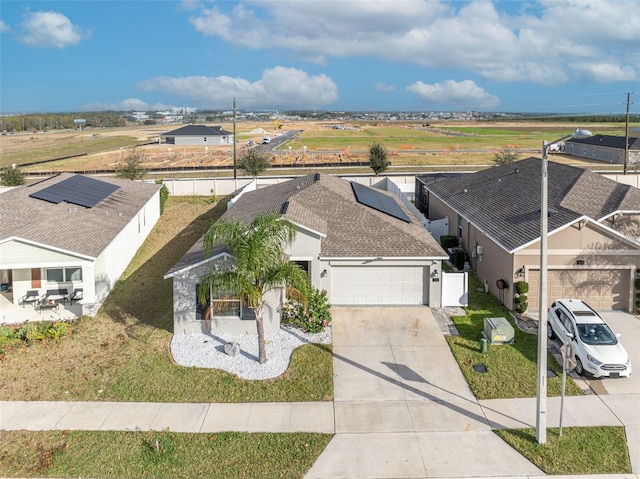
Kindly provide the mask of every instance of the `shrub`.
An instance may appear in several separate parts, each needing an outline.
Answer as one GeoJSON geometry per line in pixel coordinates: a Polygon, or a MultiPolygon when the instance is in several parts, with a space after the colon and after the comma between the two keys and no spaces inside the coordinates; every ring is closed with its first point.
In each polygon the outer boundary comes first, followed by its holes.
{"type": "Polygon", "coordinates": [[[637,278],[635,281],[635,286],[636,290],[640,290],[640,278],[637,278]]]}
{"type": "Polygon", "coordinates": [[[515,293],[519,295],[522,295],[528,293],[529,289],[529,285],[527,282],[523,281],[519,281],[515,283],[515,293]]]}
{"type": "Polygon", "coordinates": [[[157,184],[161,184],[162,186],[159,193],[160,201],[160,214],[164,213],[165,204],[170,194],[169,191],[168,187],[164,184],[162,180],[156,180],[155,183],[157,184]]]}
{"type": "Polygon", "coordinates": [[[461,248],[456,248],[453,252],[452,257],[452,261],[455,267],[459,270],[463,269],[466,255],[465,251],[461,248]]]}
{"type": "Polygon", "coordinates": [[[460,246],[459,245],[459,239],[457,236],[451,235],[443,235],[440,239],[440,243],[443,248],[443,249],[447,250],[448,248],[452,248],[460,246]]]}
{"type": "Polygon", "coordinates": [[[326,289],[320,290],[316,288],[312,288],[306,306],[298,301],[287,301],[282,308],[282,317],[283,322],[299,327],[305,331],[314,333],[323,331],[325,327],[329,326],[331,322],[330,306],[328,302],[326,289]]]}
{"type": "Polygon", "coordinates": [[[514,300],[516,304],[527,303],[528,301],[528,297],[525,295],[518,295],[514,297],[514,300]]]}
{"type": "Polygon", "coordinates": [[[528,303],[526,302],[520,302],[522,303],[517,303],[516,308],[516,312],[521,313],[525,313],[528,308],[528,303]]]}

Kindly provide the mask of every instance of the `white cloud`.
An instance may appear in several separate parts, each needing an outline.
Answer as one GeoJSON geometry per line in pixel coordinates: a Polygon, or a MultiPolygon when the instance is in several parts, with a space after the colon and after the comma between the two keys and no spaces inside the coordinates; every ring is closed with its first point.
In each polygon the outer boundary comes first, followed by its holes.
{"type": "Polygon", "coordinates": [[[95,103],[87,104],[82,107],[82,111],[101,111],[105,110],[122,111],[158,111],[170,109],[172,107],[166,104],[158,103],[152,105],[144,101],[137,98],[131,98],[115,103],[95,103]]]}
{"type": "Polygon", "coordinates": [[[83,33],[81,28],[74,24],[63,14],[56,12],[35,12],[28,15],[22,25],[24,32],[20,39],[24,43],[30,46],[39,47],[52,47],[61,49],[78,43],[85,37],[90,35],[83,33]]]}
{"type": "Polygon", "coordinates": [[[392,92],[396,90],[396,88],[394,85],[390,85],[383,82],[376,82],[375,84],[375,88],[377,91],[388,92],[392,92]]]}
{"type": "Polygon", "coordinates": [[[417,95],[422,101],[432,104],[463,107],[467,109],[487,110],[494,109],[501,103],[498,98],[488,93],[483,89],[479,87],[472,80],[464,80],[459,82],[452,80],[445,80],[444,82],[433,84],[426,84],[420,81],[408,86],[406,90],[417,95]]]}
{"type": "Polygon", "coordinates": [[[10,28],[4,21],[0,20],[0,33],[4,33],[9,31],[10,29],[10,28]]]}
{"type": "Polygon", "coordinates": [[[156,77],[137,84],[141,90],[150,91],[159,90],[176,97],[188,99],[200,108],[228,108],[232,103],[232,98],[236,97],[239,105],[245,108],[307,108],[324,106],[333,103],[338,99],[337,86],[327,75],[311,75],[299,69],[278,66],[263,72],[261,79],[253,82],[246,79],[223,76],[216,77],[194,76],[177,78],[171,77],[156,77]]]}
{"type": "Polygon", "coordinates": [[[621,74],[609,76],[609,81],[640,78],[640,58],[637,47],[640,42],[640,11],[632,1],[604,0],[545,0],[521,5],[520,12],[513,15],[498,9],[507,5],[514,11],[513,4],[474,0],[467,2],[450,2],[434,0],[351,0],[338,3],[332,1],[302,0],[292,2],[252,0],[225,10],[223,2],[211,8],[202,7],[191,19],[194,28],[206,36],[217,36],[230,43],[254,49],[286,49],[297,58],[324,65],[330,58],[375,57],[395,62],[411,63],[429,68],[469,70],[494,80],[507,82],[531,82],[550,85],[561,84],[576,78],[603,81],[602,68],[586,69],[579,66],[591,63],[618,70],[621,74]]]}

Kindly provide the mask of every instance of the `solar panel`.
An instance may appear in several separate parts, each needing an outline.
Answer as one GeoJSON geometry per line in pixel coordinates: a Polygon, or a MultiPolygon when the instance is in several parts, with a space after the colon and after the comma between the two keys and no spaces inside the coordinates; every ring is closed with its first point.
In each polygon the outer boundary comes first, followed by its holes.
{"type": "Polygon", "coordinates": [[[359,203],[396,218],[408,223],[412,223],[410,219],[393,198],[373,189],[357,183],[353,182],[351,184],[357,200],[359,203]]]}
{"type": "Polygon", "coordinates": [[[91,208],[120,188],[119,186],[108,183],[88,177],[80,175],[76,175],[29,195],[31,197],[57,204],[63,201],[85,207],[91,208]]]}

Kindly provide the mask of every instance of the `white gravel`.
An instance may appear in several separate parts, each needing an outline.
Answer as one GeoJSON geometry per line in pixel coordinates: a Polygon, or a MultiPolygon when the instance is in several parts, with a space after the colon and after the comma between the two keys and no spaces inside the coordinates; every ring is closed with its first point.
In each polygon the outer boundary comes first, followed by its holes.
{"type": "Polygon", "coordinates": [[[294,349],[304,344],[313,343],[331,344],[331,328],[327,327],[322,333],[308,333],[289,325],[283,325],[278,333],[265,334],[267,363],[259,365],[258,358],[258,344],[257,335],[211,334],[175,334],[172,339],[170,347],[175,361],[180,365],[190,367],[211,368],[222,369],[241,378],[255,380],[274,378],[284,373],[289,366],[291,355],[294,349]],[[224,352],[224,345],[229,342],[236,342],[240,348],[240,353],[235,357],[228,355],[224,352]]]}

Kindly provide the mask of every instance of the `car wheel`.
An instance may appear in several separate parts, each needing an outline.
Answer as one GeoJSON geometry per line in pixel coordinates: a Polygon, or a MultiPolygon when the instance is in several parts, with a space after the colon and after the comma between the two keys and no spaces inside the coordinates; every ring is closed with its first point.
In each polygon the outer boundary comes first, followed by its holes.
{"type": "Polygon", "coordinates": [[[547,322],[547,335],[548,339],[555,339],[556,336],[553,330],[550,322],[547,322]]]}
{"type": "Polygon", "coordinates": [[[584,373],[584,369],[581,361],[578,356],[575,356],[575,363],[576,361],[575,372],[579,375],[583,375],[584,373]]]}

